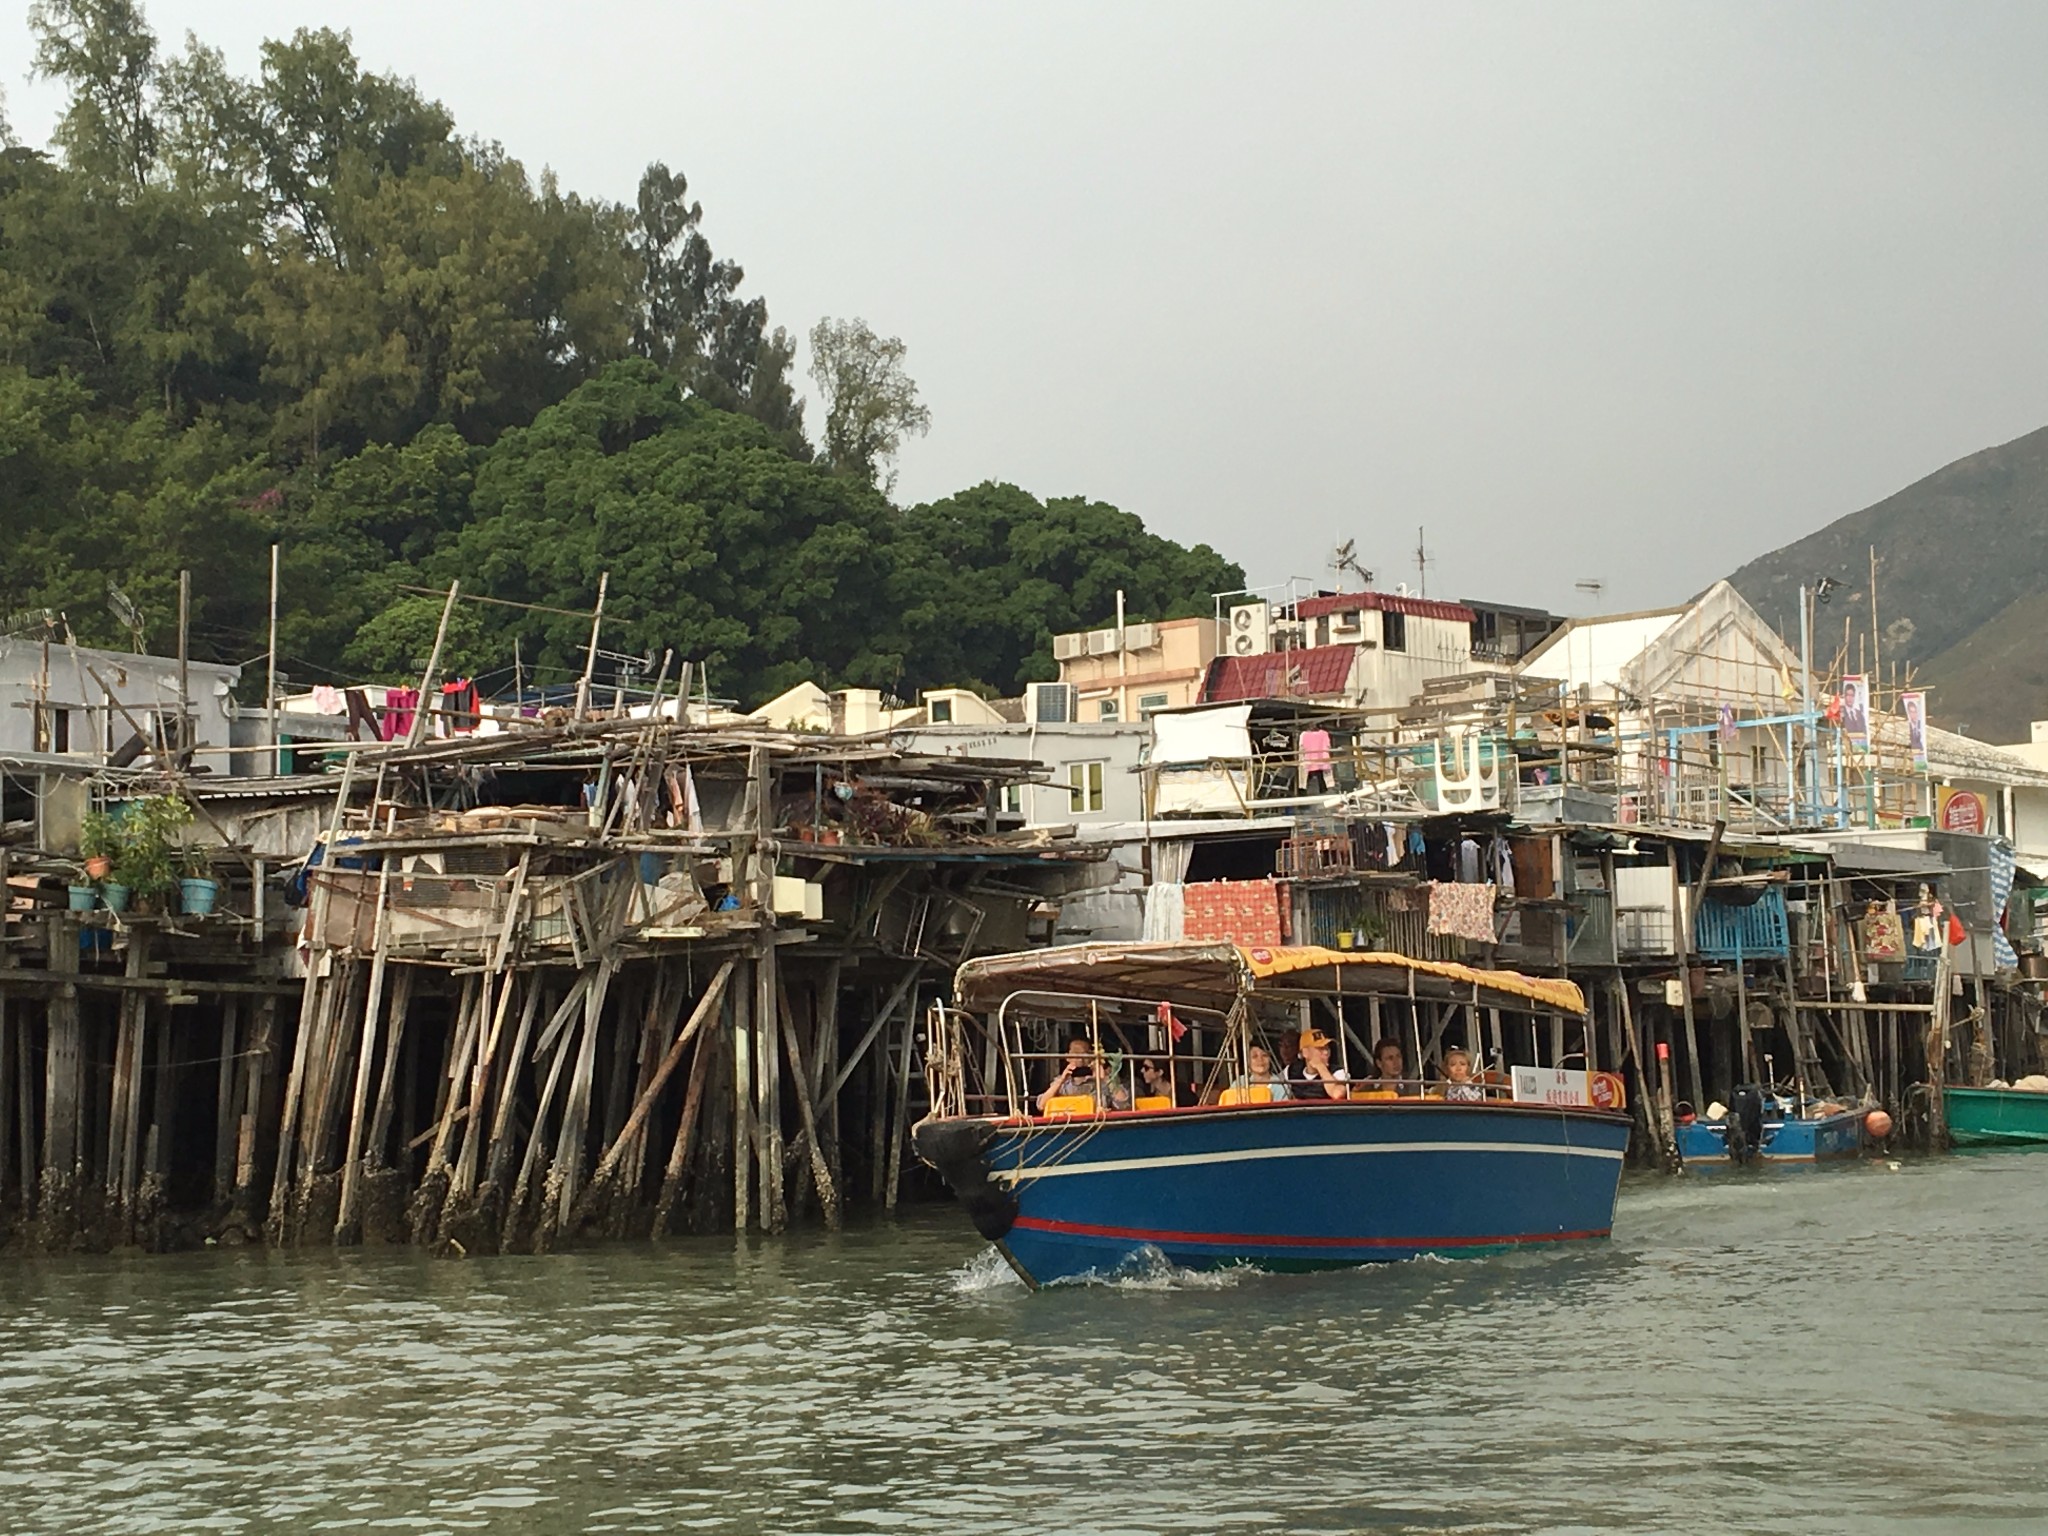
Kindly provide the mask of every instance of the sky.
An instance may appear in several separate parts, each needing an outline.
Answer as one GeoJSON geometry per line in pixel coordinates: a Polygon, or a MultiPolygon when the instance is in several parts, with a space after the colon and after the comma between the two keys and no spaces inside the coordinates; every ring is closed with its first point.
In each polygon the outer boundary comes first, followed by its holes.
{"type": "MultiPolygon", "coordinates": [[[[475,133],[583,193],[628,199],[650,159],[685,171],[717,254],[739,260],[778,324],[854,315],[901,339],[934,425],[902,452],[897,499],[920,502],[990,479],[1116,503],[1172,538],[1211,543],[1264,583],[1335,584],[1332,550],[1348,539],[1384,588],[1609,614],[1680,601],[1736,567],[1976,450],[2048,424],[2048,209],[2048,7],[2030,4],[1223,4],[746,4],[405,0],[144,0],[167,48],[191,30],[253,74],[259,41],[307,25],[350,29],[366,68],[409,75],[475,133]]],[[[0,21],[0,76],[17,136],[41,144],[60,104],[48,82],[31,82],[25,4],[0,21]]]]}

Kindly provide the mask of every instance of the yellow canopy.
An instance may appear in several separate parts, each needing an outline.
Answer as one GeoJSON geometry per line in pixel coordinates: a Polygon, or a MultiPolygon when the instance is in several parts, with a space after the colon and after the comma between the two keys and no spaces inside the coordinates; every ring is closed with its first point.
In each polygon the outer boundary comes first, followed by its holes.
{"type": "Polygon", "coordinates": [[[1432,976],[1489,991],[1525,999],[1547,1010],[1582,1015],[1587,1011],[1583,993],[1575,983],[1561,979],[1532,977],[1513,971],[1484,969],[1451,962],[1421,960],[1392,952],[1343,950],[1314,946],[1238,947],[1246,968],[1257,980],[1297,976],[1308,986],[1325,979],[1304,974],[1328,968],[1333,981],[1339,971],[1354,967],[1375,968],[1432,976]]]}
{"type": "Polygon", "coordinates": [[[1225,1008],[1236,995],[1270,981],[1290,990],[1407,995],[1413,983],[1417,994],[1446,1001],[1473,998],[1491,1005],[1584,1015],[1586,1005],[1580,989],[1571,982],[1374,951],[1344,951],[1312,946],[1243,947],[1222,943],[1079,944],[978,958],[961,965],[956,977],[955,994],[962,1007],[991,1006],[1017,990],[1153,1000],[1180,999],[1225,1008]]]}

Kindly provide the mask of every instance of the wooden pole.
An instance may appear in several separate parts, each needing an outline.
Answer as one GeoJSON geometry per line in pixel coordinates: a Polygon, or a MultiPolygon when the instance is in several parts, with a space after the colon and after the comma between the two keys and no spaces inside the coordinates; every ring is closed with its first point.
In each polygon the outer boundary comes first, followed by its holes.
{"type": "Polygon", "coordinates": [[[273,753],[272,773],[282,775],[282,755],[280,721],[278,704],[277,633],[280,580],[280,545],[273,542],[270,552],[270,571],[268,617],[268,639],[266,657],[266,714],[273,753]]]}
{"type": "Polygon", "coordinates": [[[608,1182],[616,1171],[628,1146],[644,1127],[655,1101],[690,1045],[721,1002],[728,982],[737,962],[729,958],[719,967],[685,1024],[665,1053],[651,1078],[639,1096],[623,1126],[591,1177],[590,1188],[593,1196],[608,1182]]]}
{"type": "Polygon", "coordinates": [[[333,1237],[341,1242],[355,1220],[360,1184],[360,1162],[364,1140],[371,1073],[376,1061],[376,1050],[387,965],[387,917],[392,860],[388,856],[380,861],[372,928],[373,956],[364,1008],[346,1150],[343,1163],[338,1215],[333,1237]]]}
{"type": "Polygon", "coordinates": [[[782,1032],[796,1089],[796,1098],[814,1180],[828,1228],[837,1231],[842,1224],[842,1209],[836,1185],[820,1139],[819,1125],[810,1080],[806,1072],[796,1027],[786,994],[778,1000],[782,1032]]]}
{"type": "Polygon", "coordinates": [[[906,1015],[902,1036],[902,1053],[897,1072],[894,1108],[884,1201],[886,1212],[893,1213],[897,1206],[900,1182],[901,1154],[907,1132],[907,1118],[911,1062],[913,1053],[916,1022],[914,1013],[906,1015]]]}
{"type": "Polygon", "coordinates": [[[192,736],[189,716],[191,705],[189,667],[190,571],[181,569],[179,576],[177,661],[179,715],[175,742],[173,746],[173,760],[180,768],[184,766],[186,752],[197,740],[192,736]]]}
{"type": "Polygon", "coordinates": [[[596,603],[592,613],[592,627],[586,654],[586,663],[578,685],[574,717],[580,721],[588,717],[592,680],[608,587],[609,571],[601,573],[596,603]]]}
{"type": "MultiPolygon", "coordinates": [[[[424,735],[432,704],[432,690],[436,682],[442,651],[460,588],[459,580],[451,580],[428,660],[422,675],[417,704],[406,738],[407,747],[417,746],[424,735]]],[[[349,756],[351,765],[355,756],[352,752],[349,756]]]]}

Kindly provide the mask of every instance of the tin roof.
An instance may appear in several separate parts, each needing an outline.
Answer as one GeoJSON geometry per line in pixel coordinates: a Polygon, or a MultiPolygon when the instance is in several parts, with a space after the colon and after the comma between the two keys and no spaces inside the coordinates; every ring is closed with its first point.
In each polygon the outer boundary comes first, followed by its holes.
{"type": "Polygon", "coordinates": [[[1304,695],[1314,697],[1342,695],[1348,686],[1359,647],[1353,643],[1264,653],[1259,655],[1218,657],[1211,663],[1201,693],[1203,703],[1227,703],[1254,699],[1304,695]]]}
{"type": "Polygon", "coordinates": [[[1457,622],[1471,622],[1477,617],[1471,608],[1461,603],[1370,591],[1320,595],[1298,600],[1294,605],[1295,617],[1309,619],[1342,612],[1373,610],[1457,622]]]}

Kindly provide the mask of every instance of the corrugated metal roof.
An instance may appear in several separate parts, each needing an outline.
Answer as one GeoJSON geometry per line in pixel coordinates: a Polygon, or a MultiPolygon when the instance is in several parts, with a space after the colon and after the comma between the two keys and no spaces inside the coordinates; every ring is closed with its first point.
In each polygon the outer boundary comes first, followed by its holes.
{"type": "Polygon", "coordinates": [[[1373,610],[1457,622],[1472,622],[1476,616],[1472,609],[1460,603],[1369,591],[1316,596],[1299,600],[1294,606],[1296,618],[1309,619],[1342,612],[1373,610]]]}
{"type": "Polygon", "coordinates": [[[1316,697],[1341,695],[1346,690],[1360,646],[1352,643],[1273,652],[1252,656],[1217,657],[1211,664],[1201,693],[1204,703],[1223,703],[1265,698],[1306,695],[1316,697]]]}

